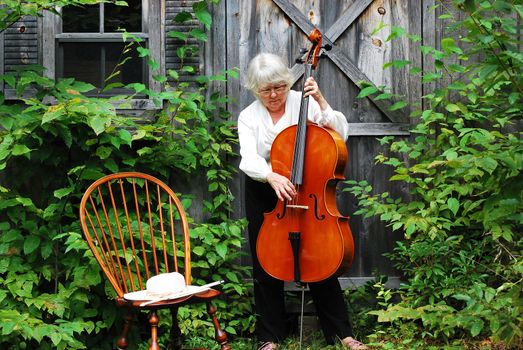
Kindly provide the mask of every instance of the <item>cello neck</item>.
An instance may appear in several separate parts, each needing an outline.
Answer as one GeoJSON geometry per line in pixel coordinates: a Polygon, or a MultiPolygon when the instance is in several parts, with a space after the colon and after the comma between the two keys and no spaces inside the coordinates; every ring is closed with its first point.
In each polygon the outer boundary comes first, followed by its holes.
{"type": "MultiPolygon", "coordinates": [[[[304,89],[302,89],[302,96],[299,115],[298,124],[296,131],[296,138],[294,148],[294,153],[291,177],[291,182],[295,185],[301,185],[303,181],[303,169],[305,153],[306,134],[308,113],[309,96],[304,97],[304,89]]],[[[305,86],[305,81],[312,75],[313,65],[308,62],[305,66],[304,80],[303,81],[305,86]]]]}

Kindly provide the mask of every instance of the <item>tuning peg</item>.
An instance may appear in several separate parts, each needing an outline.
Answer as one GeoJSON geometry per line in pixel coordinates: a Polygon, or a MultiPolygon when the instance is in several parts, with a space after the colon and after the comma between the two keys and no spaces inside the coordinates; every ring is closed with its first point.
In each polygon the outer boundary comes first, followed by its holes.
{"type": "Polygon", "coordinates": [[[330,51],[332,49],[332,45],[330,44],[325,44],[322,48],[327,51],[330,51]]]}
{"type": "Polygon", "coordinates": [[[299,54],[304,54],[308,52],[308,49],[304,48],[301,48],[299,52],[301,53],[299,54]]]}
{"type": "Polygon", "coordinates": [[[300,57],[301,58],[296,58],[295,62],[298,64],[302,64],[306,61],[304,59],[300,57]]]}

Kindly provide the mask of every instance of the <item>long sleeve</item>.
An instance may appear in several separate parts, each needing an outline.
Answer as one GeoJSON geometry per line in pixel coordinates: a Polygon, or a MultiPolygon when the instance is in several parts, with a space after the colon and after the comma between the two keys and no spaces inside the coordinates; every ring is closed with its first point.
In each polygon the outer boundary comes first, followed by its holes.
{"type": "Polygon", "coordinates": [[[344,114],[338,111],[333,110],[330,106],[324,111],[321,111],[319,106],[316,101],[311,99],[314,104],[316,104],[317,108],[314,115],[316,117],[314,121],[318,123],[321,126],[327,126],[332,128],[338,132],[343,139],[343,140],[347,140],[348,135],[349,127],[348,123],[344,114]]]}
{"type": "Polygon", "coordinates": [[[253,110],[259,109],[252,105],[241,112],[238,121],[238,131],[240,146],[240,151],[241,159],[239,167],[244,173],[255,180],[265,182],[268,174],[271,172],[271,168],[268,162],[268,156],[270,149],[270,144],[267,149],[259,149],[259,131],[256,124],[256,118],[260,118],[260,116],[253,113],[253,110]]]}

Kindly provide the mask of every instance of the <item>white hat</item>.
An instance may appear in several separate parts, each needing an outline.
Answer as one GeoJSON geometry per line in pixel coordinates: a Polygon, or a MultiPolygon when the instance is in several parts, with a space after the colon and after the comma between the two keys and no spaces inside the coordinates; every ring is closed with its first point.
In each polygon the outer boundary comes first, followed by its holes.
{"type": "Polygon", "coordinates": [[[186,292],[187,288],[184,276],[176,271],[171,273],[163,273],[149,278],[146,283],[146,290],[142,290],[125,294],[124,298],[128,300],[147,300],[171,298],[175,298],[179,295],[186,292]]]}
{"type": "Polygon", "coordinates": [[[151,298],[160,298],[179,293],[183,292],[186,288],[185,279],[183,275],[177,272],[171,273],[165,273],[154,276],[148,279],[146,283],[146,289],[147,295],[151,298]]]}
{"type": "Polygon", "coordinates": [[[144,306],[151,303],[162,300],[175,299],[199,293],[209,290],[213,286],[223,283],[223,281],[212,282],[202,286],[186,285],[184,276],[176,271],[172,273],[165,273],[154,276],[148,279],[146,283],[146,290],[142,290],[124,294],[124,299],[132,301],[146,301],[140,305],[144,306]]]}

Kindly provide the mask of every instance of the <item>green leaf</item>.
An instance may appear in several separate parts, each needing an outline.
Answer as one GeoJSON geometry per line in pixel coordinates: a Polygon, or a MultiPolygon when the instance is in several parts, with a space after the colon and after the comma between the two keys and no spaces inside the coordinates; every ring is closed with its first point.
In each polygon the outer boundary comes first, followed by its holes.
{"type": "Polygon", "coordinates": [[[110,125],[110,119],[106,117],[100,116],[93,116],[95,117],[88,118],[88,124],[93,130],[96,134],[97,135],[101,134],[105,129],[107,127],[110,125]]]}
{"type": "Polygon", "coordinates": [[[204,25],[207,30],[210,30],[210,27],[212,22],[212,18],[207,6],[207,4],[205,1],[201,1],[194,4],[193,5],[193,10],[195,15],[200,22],[204,25]]]}
{"type": "Polygon", "coordinates": [[[59,333],[55,331],[56,332],[51,333],[50,337],[53,344],[53,345],[57,346],[62,340],[62,335],[59,333]]]}
{"type": "Polygon", "coordinates": [[[78,92],[83,93],[91,91],[96,89],[97,88],[93,85],[88,83],[80,82],[74,82],[74,84],[70,87],[73,89],[78,92]]]}
{"type": "Polygon", "coordinates": [[[16,78],[14,76],[10,75],[6,75],[4,76],[0,76],[0,78],[3,78],[4,80],[10,88],[15,88],[16,84],[16,78]]]}
{"type": "Polygon", "coordinates": [[[193,17],[191,13],[184,11],[177,13],[174,19],[175,22],[182,23],[192,19],[193,17]]]}
{"type": "Polygon", "coordinates": [[[102,88],[102,92],[106,92],[111,90],[115,88],[119,88],[124,87],[124,86],[125,85],[120,82],[116,82],[112,83],[105,85],[103,89],[102,88]]]}
{"type": "Polygon", "coordinates": [[[208,37],[206,33],[200,29],[199,28],[195,28],[190,31],[190,35],[197,39],[198,40],[205,42],[208,40],[208,37]]]}
{"type": "Polygon", "coordinates": [[[170,31],[167,33],[168,37],[169,37],[177,39],[184,41],[186,41],[187,40],[189,36],[185,33],[178,31],[170,31]]]}
{"type": "Polygon", "coordinates": [[[54,191],[53,194],[56,198],[60,199],[67,196],[68,195],[73,192],[74,188],[75,187],[68,187],[66,188],[62,188],[54,191]]]}
{"type": "Polygon", "coordinates": [[[396,68],[402,68],[406,66],[412,62],[408,60],[394,60],[394,61],[384,64],[383,67],[384,69],[388,68],[392,66],[396,68]]]}
{"type": "Polygon", "coordinates": [[[447,200],[447,205],[454,215],[456,215],[459,209],[460,205],[460,204],[458,200],[459,199],[453,198],[452,197],[447,200]]]}
{"type": "Polygon", "coordinates": [[[514,92],[510,94],[508,100],[511,105],[515,104],[519,99],[520,98],[520,94],[516,92],[514,92]]]}
{"type": "Polygon", "coordinates": [[[177,71],[170,69],[172,70],[168,70],[168,75],[174,79],[176,82],[179,78],[179,75],[177,71]]]}
{"type": "Polygon", "coordinates": [[[480,158],[476,159],[475,164],[479,167],[483,169],[484,169],[491,174],[492,174],[497,167],[498,166],[498,162],[494,159],[490,157],[482,157],[484,158],[480,158]]]}
{"type": "Polygon", "coordinates": [[[146,48],[140,46],[136,48],[139,55],[139,57],[149,57],[150,55],[150,50],[146,48]]]}
{"type": "Polygon", "coordinates": [[[227,250],[227,245],[223,243],[219,243],[216,247],[216,251],[222,259],[225,259],[225,257],[227,253],[228,249],[227,250]]]}
{"type": "Polygon", "coordinates": [[[375,93],[375,92],[379,91],[377,87],[373,86],[368,86],[361,90],[357,97],[358,98],[363,98],[370,95],[375,93]]]}
{"type": "Polygon", "coordinates": [[[61,117],[63,115],[64,115],[65,110],[64,110],[63,106],[59,105],[55,106],[52,106],[46,111],[42,117],[42,124],[45,124],[50,122],[61,117]]]}
{"type": "Polygon", "coordinates": [[[387,41],[387,42],[395,38],[403,36],[406,32],[405,28],[396,26],[392,26],[391,29],[391,34],[384,40],[387,41]]]}
{"type": "Polygon", "coordinates": [[[407,102],[403,101],[399,101],[393,104],[393,105],[389,107],[389,110],[392,111],[397,110],[403,108],[408,105],[407,102]]]}
{"type": "Polygon", "coordinates": [[[124,144],[131,146],[132,141],[132,137],[131,133],[128,130],[122,129],[120,130],[119,131],[119,136],[121,140],[122,140],[124,144]]]}
{"type": "Polygon", "coordinates": [[[192,250],[193,253],[198,256],[203,256],[205,253],[205,248],[201,246],[196,246],[198,247],[194,247],[192,250]]]}
{"type": "Polygon", "coordinates": [[[461,110],[459,106],[455,104],[449,103],[451,104],[447,104],[445,107],[449,112],[453,113],[461,110]]]}
{"type": "Polygon", "coordinates": [[[478,336],[481,332],[483,328],[484,324],[482,320],[480,318],[476,318],[473,322],[473,324],[470,330],[472,337],[474,337],[478,336]]]}
{"type": "Polygon", "coordinates": [[[13,146],[12,153],[15,156],[17,156],[29,153],[32,151],[25,145],[21,144],[17,144],[13,146]]]}
{"type": "Polygon", "coordinates": [[[24,254],[28,255],[29,254],[36,250],[40,244],[41,239],[40,238],[40,237],[33,234],[25,239],[23,248],[24,252],[24,254]]]}
{"type": "Polygon", "coordinates": [[[455,46],[455,41],[453,38],[449,37],[445,38],[444,37],[441,41],[441,45],[443,50],[448,53],[450,53],[454,50],[455,46]]]}

